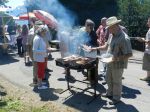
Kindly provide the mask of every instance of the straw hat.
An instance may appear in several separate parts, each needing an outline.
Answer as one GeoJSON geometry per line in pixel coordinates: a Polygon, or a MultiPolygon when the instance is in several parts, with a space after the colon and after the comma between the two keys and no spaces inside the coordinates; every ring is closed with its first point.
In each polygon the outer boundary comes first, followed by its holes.
{"type": "Polygon", "coordinates": [[[109,27],[121,22],[121,20],[118,20],[117,17],[113,16],[111,17],[109,17],[106,21],[107,28],[109,28],[109,27]]]}

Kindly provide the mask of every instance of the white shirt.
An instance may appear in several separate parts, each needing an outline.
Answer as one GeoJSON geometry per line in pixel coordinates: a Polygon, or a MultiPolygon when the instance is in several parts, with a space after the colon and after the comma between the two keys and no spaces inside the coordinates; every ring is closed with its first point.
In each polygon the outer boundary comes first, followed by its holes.
{"type": "Polygon", "coordinates": [[[47,47],[45,42],[43,38],[37,35],[36,35],[33,41],[33,57],[34,61],[39,62],[45,62],[45,58],[47,54],[47,47]]]}
{"type": "Polygon", "coordinates": [[[35,35],[34,31],[34,27],[30,29],[29,32],[27,39],[27,41],[28,45],[32,45],[33,39],[35,35]]]}
{"type": "MultiPolygon", "coordinates": [[[[150,45],[149,47],[147,43],[146,45],[145,48],[145,53],[146,53],[150,54],[150,45]]],[[[146,35],[146,40],[150,41],[150,29],[149,29],[146,35]]]]}

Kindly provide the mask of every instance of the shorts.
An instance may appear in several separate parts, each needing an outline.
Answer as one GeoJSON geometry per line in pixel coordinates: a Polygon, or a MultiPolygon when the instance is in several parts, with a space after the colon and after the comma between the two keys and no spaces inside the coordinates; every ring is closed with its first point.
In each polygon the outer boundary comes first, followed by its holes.
{"type": "Polygon", "coordinates": [[[143,68],[142,66],[143,70],[150,71],[150,54],[144,53],[143,60],[143,68]]]}

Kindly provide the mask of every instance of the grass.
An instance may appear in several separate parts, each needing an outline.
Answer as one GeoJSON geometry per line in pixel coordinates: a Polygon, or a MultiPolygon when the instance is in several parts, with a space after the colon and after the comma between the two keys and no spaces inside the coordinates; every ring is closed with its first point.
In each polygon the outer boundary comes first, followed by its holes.
{"type": "Polygon", "coordinates": [[[21,101],[22,100],[17,99],[17,97],[13,96],[13,97],[10,95],[8,95],[5,89],[5,88],[0,85],[0,112],[50,112],[50,109],[48,109],[48,106],[37,107],[36,103],[35,106],[31,106],[26,104],[21,101]]]}
{"type": "Polygon", "coordinates": [[[0,112],[49,112],[48,108],[43,106],[44,107],[35,108],[37,107],[30,107],[25,105],[19,100],[17,100],[12,98],[8,98],[6,99],[2,99],[2,101],[0,101],[0,112]]]}
{"type": "Polygon", "coordinates": [[[22,110],[23,110],[24,107],[20,101],[15,99],[9,98],[5,99],[2,99],[2,101],[0,101],[0,112],[11,112],[9,111],[20,112],[22,110]]]}

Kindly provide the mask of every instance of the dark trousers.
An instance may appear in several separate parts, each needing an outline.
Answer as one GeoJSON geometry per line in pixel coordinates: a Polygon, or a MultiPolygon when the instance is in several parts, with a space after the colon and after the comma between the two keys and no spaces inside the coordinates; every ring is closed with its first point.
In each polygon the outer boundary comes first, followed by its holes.
{"type": "Polygon", "coordinates": [[[17,39],[17,41],[18,53],[19,55],[23,55],[23,48],[22,43],[22,39],[17,39]]]}

